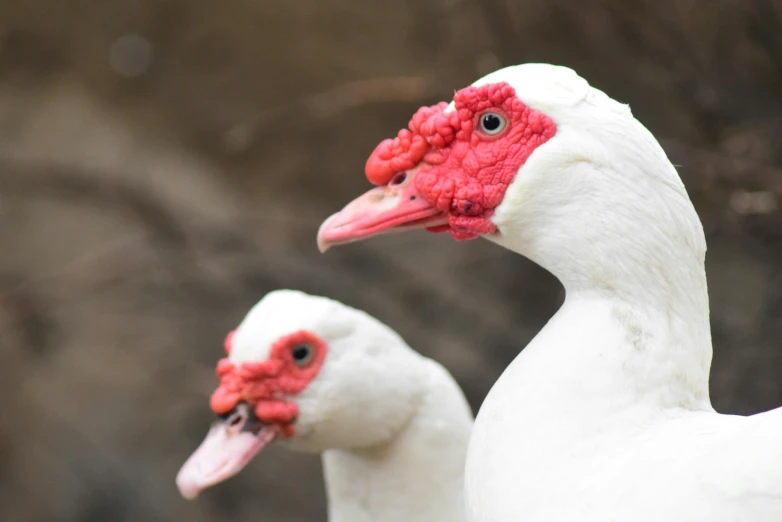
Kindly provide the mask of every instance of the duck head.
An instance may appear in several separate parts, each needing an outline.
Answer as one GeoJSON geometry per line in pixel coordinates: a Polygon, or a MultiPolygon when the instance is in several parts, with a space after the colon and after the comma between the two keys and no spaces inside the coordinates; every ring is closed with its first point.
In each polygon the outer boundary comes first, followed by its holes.
{"type": "Polygon", "coordinates": [[[268,294],[249,312],[237,329],[229,334],[225,343],[226,358],[219,361],[216,372],[221,381],[210,400],[211,409],[218,416],[203,442],[182,467],[176,480],[182,496],[192,499],[205,489],[238,473],[267,445],[277,441],[298,451],[321,452],[331,448],[350,449],[374,446],[390,439],[403,428],[416,409],[417,397],[423,388],[413,360],[422,357],[408,347],[394,331],[367,314],[332,300],[289,290],[280,290],[268,294]]]}
{"type": "Polygon", "coordinates": [[[553,273],[569,288],[602,285],[606,290],[639,273],[638,263],[651,263],[651,272],[663,270],[673,258],[691,257],[696,265],[703,262],[705,243],[702,227],[678,174],[653,136],[632,116],[629,107],[610,98],[568,68],[544,64],[525,64],[501,69],[456,92],[452,102],[421,108],[395,138],[382,141],[370,156],[365,167],[366,178],[376,186],[322,223],[317,237],[320,250],[381,234],[419,229],[449,234],[458,241],[484,237],[531,259],[553,273]]]}

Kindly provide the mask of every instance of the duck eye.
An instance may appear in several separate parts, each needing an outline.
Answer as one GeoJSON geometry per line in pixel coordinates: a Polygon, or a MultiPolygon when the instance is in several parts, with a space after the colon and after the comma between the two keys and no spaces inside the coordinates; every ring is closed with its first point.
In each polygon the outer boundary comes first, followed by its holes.
{"type": "Polygon", "coordinates": [[[505,118],[499,114],[494,112],[487,112],[480,117],[479,126],[480,130],[485,134],[492,136],[497,134],[503,131],[507,124],[505,118]]]}
{"type": "Polygon", "coordinates": [[[294,363],[298,366],[304,366],[308,364],[311,360],[313,356],[312,348],[309,345],[303,344],[295,346],[291,351],[291,353],[294,363]]]}

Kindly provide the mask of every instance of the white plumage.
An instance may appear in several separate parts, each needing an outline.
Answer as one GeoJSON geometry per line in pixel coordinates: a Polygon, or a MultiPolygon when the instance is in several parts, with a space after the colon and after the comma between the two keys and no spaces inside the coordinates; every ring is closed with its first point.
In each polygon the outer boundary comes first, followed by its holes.
{"type": "MultiPolygon", "coordinates": [[[[369,315],[333,300],[290,290],[281,290],[268,294],[248,314],[236,331],[230,356],[231,362],[264,361],[269,357],[270,346],[281,337],[300,330],[312,332],[328,342],[328,352],[319,372],[303,391],[285,399],[298,405],[299,413],[294,425],[297,433],[291,438],[279,441],[295,450],[322,453],[330,522],[464,521],[463,477],[467,444],[473,418],[463,393],[449,373],[442,366],[412,350],[396,332],[369,315]]],[[[199,478],[210,474],[189,461],[177,479],[184,494],[190,498],[216,481],[198,483],[199,478]]]]}
{"type": "MultiPolygon", "coordinates": [[[[703,229],[679,176],[654,137],[632,115],[630,109],[592,87],[571,69],[543,64],[528,64],[502,69],[479,80],[474,86],[507,81],[524,104],[548,116],[556,125],[556,134],[537,148],[521,166],[491,218],[498,231],[483,237],[527,257],[554,274],[566,288],[565,304],[499,378],[480,409],[470,441],[465,479],[468,519],[474,522],[736,522],[773,522],[782,520],[782,409],[747,417],[720,415],[711,407],[708,385],[712,354],[707,286],[704,265],[706,247],[703,229]]],[[[377,225],[391,212],[373,201],[394,202],[403,216],[402,185],[375,188],[324,223],[319,234],[320,249],[387,231],[377,225]]],[[[407,173],[407,187],[413,187],[411,178],[432,167],[424,160],[407,173]]],[[[452,176],[456,183],[464,178],[457,165],[452,176]]]]}
{"type": "Polygon", "coordinates": [[[566,68],[534,64],[503,69],[477,82],[508,81],[527,105],[548,115],[557,125],[557,134],[533,153],[513,181],[493,220],[500,232],[487,238],[533,260],[556,275],[566,288],[566,303],[500,377],[480,409],[468,452],[466,497],[473,522],[594,521],[773,522],[782,519],[782,409],[746,418],[715,413],[709,401],[708,378],[712,354],[704,260],[706,248],[702,227],[676,171],[653,136],[622,106],[566,68]]]}

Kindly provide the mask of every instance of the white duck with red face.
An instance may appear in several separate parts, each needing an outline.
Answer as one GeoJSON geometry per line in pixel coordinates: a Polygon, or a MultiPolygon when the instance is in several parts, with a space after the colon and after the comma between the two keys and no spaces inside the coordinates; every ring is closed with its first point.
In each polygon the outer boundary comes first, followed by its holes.
{"type": "Polygon", "coordinates": [[[227,357],[218,363],[219,386],[210,399],[212,410],[223,418],[215,422],[205,440],[182,467],[176,481],[182,495],[191,499],[207,488],[233,476],[244,468],[269,442],[277,441],[295,450],[322,453],[330,522],[464,521],[463,480],[467,442],[474,418],[463,394],[449,373],[440,365],[412,350],[393,330],[367,314],[330,299],[282,289],[266,295],[226,339],[227,357]]]}
{"type": "Polygon", "coordinates": [[[707,286],[704,265],[706,245],[702,226],[677,173],[654,137],[633,117],[629,108],[594,88],[570,69],[544,64],[527,64],[502,69],[457,92],[452,103],[421,109],[395,139],[380,143],[367,163],[366,174],[376,187],[324,222],[317,237],[321,249],[383,233],[425,228],[435,232],[449,232],[458,240],[484,237],[532,260],[554,274],[566,288],[566,303],[503,373],[480,408],[470,442],[465,481],[469,520],[476,522],[593,521],[782,521],[782,409],[747,417],[720,415],[711,407],[708,384],[712,354],[707,286]]]}

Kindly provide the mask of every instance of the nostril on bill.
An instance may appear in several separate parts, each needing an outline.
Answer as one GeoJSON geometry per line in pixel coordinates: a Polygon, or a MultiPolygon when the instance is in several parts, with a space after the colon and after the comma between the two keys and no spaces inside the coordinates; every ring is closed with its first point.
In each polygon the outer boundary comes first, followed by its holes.
{"type": "Polygon", "coordinates": [[[257,417],[253,408],[247,402],[241,402],[231,411],[220,416],[220,422],[226,425],[231,432],[249,432],[255,435],[259,433],[263,426],[263,422],[257,417]]]}
{"type": "Polygon", "coordinates": [[[241,402],[233,410],[223,415],[220,415],[221,422],[227,426],[232,431],[236,432],[243,431],[251,416],[255,417],[248,403],[241,402]]]}
{"type": "Polygon", "coordinates": [[[398,173],[393,177],[389,183],[389,186],[396,186],[400,185],[406,181],[407,177],[407,173],[405,172],[401,172],[399,173],[398,173]]]}

